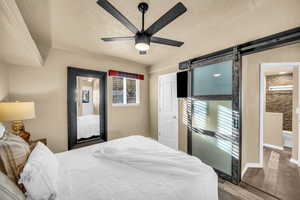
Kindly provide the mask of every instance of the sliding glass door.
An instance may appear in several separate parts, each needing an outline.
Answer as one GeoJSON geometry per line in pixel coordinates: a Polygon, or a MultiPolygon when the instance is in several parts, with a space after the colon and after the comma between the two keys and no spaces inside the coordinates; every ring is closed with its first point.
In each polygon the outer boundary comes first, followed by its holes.
{"type": "Polygon", "coordinates": [[[234,183],[238,183],[240,179],[240,111],[239,77],[240,71],[239,56],[235,55],[231,53],[203,61],[193,63],[191,68],[190,79],[190,97],[189,101],[190,105],[189,122],[189,143],[188,147],[189,153],[199,158],[205,163],[213,167],[221,177],[234,183]]]}

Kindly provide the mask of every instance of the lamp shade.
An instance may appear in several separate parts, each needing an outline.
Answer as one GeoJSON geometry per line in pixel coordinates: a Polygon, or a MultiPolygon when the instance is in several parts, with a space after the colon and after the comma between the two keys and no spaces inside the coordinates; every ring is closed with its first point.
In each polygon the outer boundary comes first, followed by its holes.
{"type": "Polygon", "coordinates": [[[35,118],[35,107],[34,102],[0,102],[0,121],[11,121],[22,120],[31,119],[35,118]]]}

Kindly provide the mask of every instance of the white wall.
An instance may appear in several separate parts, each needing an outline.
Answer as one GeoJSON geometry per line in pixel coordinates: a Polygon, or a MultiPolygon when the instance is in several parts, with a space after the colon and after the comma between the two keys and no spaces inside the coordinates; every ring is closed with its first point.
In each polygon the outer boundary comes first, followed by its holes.
{"type": "Polygon", "coordinates": [[[264,144],[267,144],[283,148],[283,142],[282,138],[283,128],[283,113],[279,113],[265,112],[264,115],[264,136],[263,140],[264,144]]]}
{"type": "Polygon", "coordinates": [[[26,121],[26,128],[31,134],[33,139],[43,138],[47,138],[49,146],[53,151],[58,152],[67,150],[67,138],[68,140],[67,127],[67,67],[70,66],[101,71],[105,71],[112,69],[130,72],[145,74],[145,80],[141,82],[141,102],[140,106],[122,107],[111,107],[111,90],[112,84],[111,77],[108,78],[108,105],[107,109],[108,115],[108,139],[118,138],[120,137],[137,134],[147,136],[149,135],[148,126],[148,78],[145,66],[132,62],[112,57],[78,53],[74,53],[56,49],[52,49],[43,67],[38,68],[28,67],[21,67],[15,66],[10,68],[9,85],[11,100],[30,101],[34,101],[36,105],[36,119],[26,121]]]}

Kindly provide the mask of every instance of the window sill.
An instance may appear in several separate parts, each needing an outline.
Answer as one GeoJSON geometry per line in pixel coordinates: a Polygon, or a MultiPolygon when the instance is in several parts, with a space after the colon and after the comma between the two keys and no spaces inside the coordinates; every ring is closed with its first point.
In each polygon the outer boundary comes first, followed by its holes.
{"type": "Polygon", "coordinates": [[[113,107],[131,107],[140,106],[140,104],[138,103],[134,104],[112,104],[113,107]]]}

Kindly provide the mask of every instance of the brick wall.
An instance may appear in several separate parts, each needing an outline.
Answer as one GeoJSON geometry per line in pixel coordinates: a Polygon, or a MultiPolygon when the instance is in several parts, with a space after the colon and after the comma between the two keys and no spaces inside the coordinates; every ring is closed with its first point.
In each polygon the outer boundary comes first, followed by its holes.
{"type": "Polygon", "coordinates": [[[292,125],[293,95],[293,91],[291,90],[279,91],[269,91],[269,87],[272,86],[293,85],[293,77],[292,72],[291,74],[277,75],[272,75],[266,76],[266,112],[270,112],[283,113],[283,129],[285,130],[292,131],[292,125]]]}

